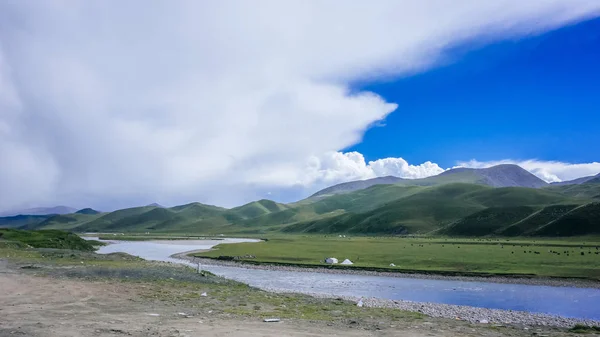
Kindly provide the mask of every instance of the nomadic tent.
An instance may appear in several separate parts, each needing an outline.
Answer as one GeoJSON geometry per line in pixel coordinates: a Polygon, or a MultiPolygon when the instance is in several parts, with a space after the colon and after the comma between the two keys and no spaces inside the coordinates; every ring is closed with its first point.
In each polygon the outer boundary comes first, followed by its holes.
{"type": "Polygon", "coordinates": [[[329,258],[328,258],[324,261],[328,264],[336,264],[338,263],[338,259],[331,257],[329,258]]]}
{"type": "Polygon", "coordinates": [[[342,262],[340,263],[343,265],[353,265],[353,262],[348,259],[346,259],[342,262]]]}

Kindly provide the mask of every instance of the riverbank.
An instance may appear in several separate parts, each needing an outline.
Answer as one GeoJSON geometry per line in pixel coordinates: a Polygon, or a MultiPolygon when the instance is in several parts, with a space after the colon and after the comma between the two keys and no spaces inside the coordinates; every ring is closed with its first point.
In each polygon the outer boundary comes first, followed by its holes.
{"type": "Polygon", "coordinates": [[[381,272],[395,272],[452,276],[491,276],[525,278],[577,279],[590,280],[600,283],[600,242],[539,239],[515,239],[451,238],[349,237],[303,235],[272,236],[267,241],[250,244],[218,245],[212,250],[196,255],[207,258],[237,258],[252,263],[302,267],[306,266],[321,267],[325,258],[334,257],[341,261],[347,259],[353,262],[352,266],[334,265],[332,269],[347,269],[381,272]]]}
{"type": "Polygon", "coordinates": [[[0,325],[0,336],[18,335],[33,336],[113,336],[117,335],[186,337],[193,336],[288,336],[301,337],[338,335],[351,337],[356,336],[449,337],[454,336],[525,337],[533,334],[563,337],[572,336],[568,329],[546,326],[503,326],[479,323],[475,324],[462,320],[428,317],[424,314],[389,308],[371,307],[368,301],[363,308],[351,301],[303,295],[266,292],[208,274],[199,274],[187,267],[171,263],[143,261],[127,255],[96,256],[92,253],[63,252],[56,251],[51,256],[45,251],[41,257],[36,251],[0,250],[0,310],[2,318],[0,325]],[[279,318],[279,323],[265,323],[264,318],[279,318]]]}
{"type": "MultiPolygon", "coordinates": [[[[364,307],[376,308],[388,308],[420,313],[431,317],[461,320],[473,323],[499,325],[514,325],[522,328],[527,327],[541,326],[562,327],[567,328],[579,324],[589,326],[600,326],[600,321],[569,318],[530,312],[493,309],[465,306],[443,304],[439,303],[405,301],[380,299],[378,298],[365,298],[342,296],[333,296],[316,293],[305,292],[304,294],[319,298],[340,298],[358,303],[361,301],[364,307]]],[[[267,290],[278,293],[288,293],[284,290],[271,289],[267,290]]]]}
{"type": "Polygon", "coordinates": [[[593,280],[574,278],[529,277],[514,275],[510,277],[500,276],[461,276],[443,275],[432,273],[423,274],[419,273],[388,272],[384,271],[354,270],[350,267],[342,269],[333,268],[323,265],[323,267],[305,266],[295,266],[267,263],[258,263],[254,262],[250,263],[243,261],[228,261],[209,258],[196,257],[190,255],[211,251],[206,249],[178,253],[170,256],[173,258],[180,259],[195,263],[200,263],[204,265],[227,266],[251,269],[303,272],[334,274],[340,274],[393,277],[404,278],[445,280],[513,284],[536,285],[546,286],[561,287],[593,288],[600,289],[600,282],[593,280]]]}
{"type": "MultiPolygon", "coordinates": [[[[462,320],[474,323],[512,325],[524,328],[536,326],[572,327],[577,324],[592,326],[600,326],[600,321],[584,319],[570,318],[531,312],[495,309],[437,303],[381,299],[383,298],[366,298],[325,294],[308,291],[291,291],[287,289],[267,288],[266,290],[276,293],[299,293],[319,298],[340,298],[358,303],[360,300],[365,307],[397,309],[424,314],[431,317],[462,320]]],[[[193,251],[171,255],[173,258],[185,260],[194,263],[200,263],[201,267],[209,265],[220,266],[228,266],[241,268],[301,272],[346,274],[411,278],[480,282],[517,283],[535,285],[571,287],[576,286],[583,287],[587,284],[581,280],[526,279],[502,278],[453,277],[434,275],[423,275],[391,273],[382,273],[362,271],[340,270],[321,268],[308,268],[281,266],[248,264],[241,262],[195,258],[188,255],[201,251],[193,251]]]]}

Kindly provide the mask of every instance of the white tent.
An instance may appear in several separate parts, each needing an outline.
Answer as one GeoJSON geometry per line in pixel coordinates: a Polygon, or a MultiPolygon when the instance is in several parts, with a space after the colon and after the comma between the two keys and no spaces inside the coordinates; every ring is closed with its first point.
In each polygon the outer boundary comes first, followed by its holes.
{"type": "Polygon", "coordinates": [[[348,259],[346,259],[342,262],[340,263],[343,265],[353,265],[353,262],[348,259]]]}
{"type": "Polygon", "coordinates": [[[338,263],[338,259],[334,258],[335,257],[331,257],[329,258],[328,258],[324,261],[328,264],[336,264],[338,263]]]}

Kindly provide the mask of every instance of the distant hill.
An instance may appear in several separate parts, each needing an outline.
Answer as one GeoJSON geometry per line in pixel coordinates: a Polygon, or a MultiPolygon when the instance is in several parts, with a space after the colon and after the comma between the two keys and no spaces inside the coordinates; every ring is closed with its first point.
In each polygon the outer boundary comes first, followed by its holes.
{"type": "Polygon", "coordinates": [[[600,172],[598,175],[592,176],[583,177],[568,181],[558,182],[551,183],[550,185],[555,186],[569,185],[573,185],[582,184],[592,180],[596,181],[596,178],[599,182],[600,180],[600,172]]]}
{"type": "Polygon", "coordinates": [[[574,197],[583,198],[590,198],[600,200],[600,175],[595,177],[586,177],[586,181],[576,184],[551,185],[544,188],[546,190],[567,195],[574,197]]]}
{"type": "Polygon", "coordinates": [[[399,182],[405,180],[405,179],[393,176],[387,176],[385,177],[379,177],[371,179],[365,180],[354,181],[338,184],[324,189],[317,192],[309,197],[312,198],[321,196],[341,193],[354,191],[367,188],[375,185],[386,184],[394,184],[399,182]]]}
{"type": "Polygon", "coordinates": [[[47,218],[40,222],[34,223],[30,223],[20,228],[23,229],[27,229],[31,230],[44,229],[72,230],[77,227],[82,225],[99,217],[101,213],[90,214],[84,213],[73,213],[71,214],[55,215],[47,218]]]}
{"type": "Polygon", "coordinates": [[[349,182],[332,186],[322,190],[312,195],[309,199],[335,194],[346,193],[366,188],[379,184],[388,184],[409,185],[428,186],[452,183],[467,183],[480,184],[495,187],[517,187],[540,188],[548,185],[547,183],[531,173],[517,165],[507,164],[503,164],[487,168],[480,169],[464,168],[457,168],[448,170],[438,175],[420,179],[404,179],[391,176],[366,180],[349,182]]]}
{"type": "Polygon", "coordinates": [[[232,209],[230,211],[236,213],[240,216],[246,218],[254,218],[263,215],[284,210],[290,208],[286,205],[282,204],[266,199],[261,200],[252,202],[232,209]]]}
{"type": "Polygon", "coordinates": [[[459,168],[446,171],[436,177],[442,177],[455,176],[459,175],[463,176],[467,173],[473,175],[475,177],[475,181],[461,181],[466,182],[478,183],[494,187],[518,187],[539,188],[548,185],[547,183],[531,173],[517,165],[507,164],[504,164],[482,169],[459,168]]]}
{"type": "Polygon", "coordinates": [[[92,215],[99,214],[100,212],[95,210],[91,208],[86,208],[79,210],[74,213],[79,214],[83,214],[92,215]]]}
{"type": "Polygon", "coordinates": [[[17,216],[0,217],[0,228],[19,228],[21,227],[39,223],[52,216],[50,215],[15,215],[17,216]]]}
{"type": "Polygon", "coordinates": [[[91,221],[81,224],[77,228],[78,231],[87,231],[91,232],[102,231],[120,231],[127,230],[130,225],[127,221],[127,219],[131,219],[135,224],[136,217],[144,214],[152,210],[164,210],[164,209],[151,206],[146,206],[142,207],[138,207],[123,209],[105,214],[91,221]]]}
{"type": "Polygon", "coordinates": [[[232,221],[240,221],[242,217],[224,208],[198,203],[191,203],[184,205],[177,206],[170,208],[165,208],[150,206],[138,207],[120,210],[105,214],[93,220],[82,224],[74,228],[74,230],[81,231],[131,231],[135,232],[156,231],[189,232],[197,232],[209,230],[228,224],[232,221]]]}
{"type": "Polygon", "coordinates": [[[65,206],[56,206],[54,207],[44,207],[32,208],[17,210],[9,211],[0,213],[1,216],[30,215],[38,215],[61,214],[68,214],[77,211],[77,209],[71,207],[65,206]]]}
{"type": "Polygon", "coordinates": [[[135,207],[106,213],[99,213],[92,209],[83,209],[74,213],[38,217],[0,218],[0,224],[28,229],[59,229],[80,232],[130,232],[227,234],[310,233],[328,234],[347,233],[363,235],[442,235],[474,237],[497,236],[564,236],[598,234],[600,191],[600,176],[579,184],[563,185],[549,185],[516,165],[502,165],[484,169],[456,168],[432,177],[412,180],[390,177],[347,185],[323,191],[318,195],[290,204],[284,204],[264,199],[229,209],[195,202],[168,208],[156,206],[135,207]]]}
{"type": "Polygon", "coordinates": [[[591,179],[585,182],[587,184],[600,184],[600,175],[599,175],[595,177],[594,177],[591,179]]]}
{"type": "Polygon", "coordinates": [[[146,206],[149,207],[154,207],[165,208],[165,207],[157,203],[152,203],[146,206]]]}

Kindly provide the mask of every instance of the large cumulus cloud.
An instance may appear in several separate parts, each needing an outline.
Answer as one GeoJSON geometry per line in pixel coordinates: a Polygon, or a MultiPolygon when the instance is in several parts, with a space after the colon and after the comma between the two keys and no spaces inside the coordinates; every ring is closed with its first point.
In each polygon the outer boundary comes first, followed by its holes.
{"type": "MultiPolygon", "coordinates": [[[[229,205],[238,204],[269,192],[288,198],[285,189],[300,191],[317,188],[318,184],[362,175],[348,172],[335,179],[315,177],[314,160],[359,142],[365,129],[394,111],[397,105],[369,92],[350,92],[349,81],[419,72],[443,60],[444,49],[472,38],[489,40],[519,36],[545,30],[597,14],[600,4],[595,0],[399,1],[174,1],[120,1],[3,1],[0,7],[0,209],[29,205],[66,203],[78,207],[89,205],[106,209],[154,201],[171,204],[195,200],[229,205]]],[[[435,164],[414,167],[400,161],[370,164],[371,175],[390,174],[399,170],[411,178],[421,176],[421,170],[437,171],[435,164]]]]}

